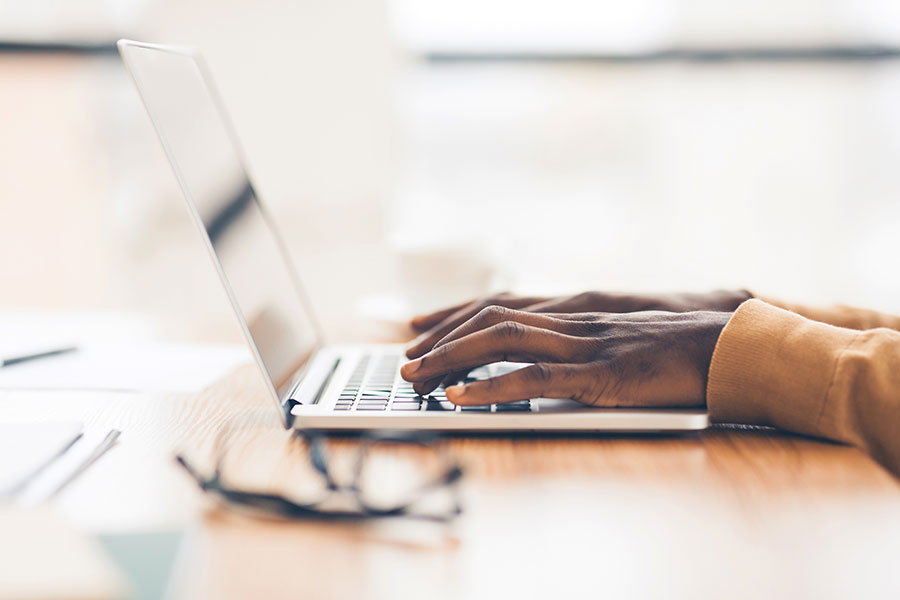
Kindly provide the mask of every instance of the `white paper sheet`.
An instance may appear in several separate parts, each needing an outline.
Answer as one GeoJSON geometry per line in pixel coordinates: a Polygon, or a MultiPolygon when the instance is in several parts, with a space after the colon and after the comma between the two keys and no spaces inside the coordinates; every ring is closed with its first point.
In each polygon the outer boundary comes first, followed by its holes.
{"type": "Polygon", "coordinates": [[[34,506],[49,499],[84,471],[114,445],[120,434],[118,430],[87,428],[75,442],[34,477],[17,496],[18,504],[26,506],[34,506]]]}
{"type": "Polygon", "coordinates": [[[31,478],[49,465],[72,444],[81,433],[82,427],[81,422],[47,422],[45,423],[0,423],[0,499],[7,498],[19,492],[31,478]]]}
{"type": "Polygon", "coordinates": [[[239,365],[252,362],[247,347],[240,345],[154,343],[96,343],[80,346],[78,351],[0,368],[0,389],[31,389],[112,390],[174,392],[194,392],[202,390],[239,365]]]}

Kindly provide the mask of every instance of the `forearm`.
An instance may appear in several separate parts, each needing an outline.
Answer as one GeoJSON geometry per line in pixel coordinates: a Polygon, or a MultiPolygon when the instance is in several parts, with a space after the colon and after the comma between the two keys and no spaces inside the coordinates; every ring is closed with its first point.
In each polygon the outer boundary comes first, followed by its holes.
{"type": "Polygon", "coordinates": [[[711,362],[707,391],[707,404],[713,421],[766,425],[855,445],[863,449],[896,474],[900,476],[900,333],[886,329],[859,331],[836,327],[808,319],[757,300],[752,300],[741,305],[721,334],[711,362]]]}
{"type": "Polygon", "coordinates": [[[868,309],[839,305],[825,307],[813,306],[797,303],[787,302],[754,294],[755,297],[767,303],[795,313],[810,319],[835,326],[858,330],[866,330],[884,327],[900,331],[900,316],[891,315],[868,309]]]}

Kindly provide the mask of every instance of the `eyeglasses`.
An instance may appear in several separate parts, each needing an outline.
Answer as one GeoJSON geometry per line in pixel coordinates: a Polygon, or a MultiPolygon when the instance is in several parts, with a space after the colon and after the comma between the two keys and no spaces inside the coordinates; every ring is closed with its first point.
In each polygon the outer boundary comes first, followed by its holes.
{"type": "MultiPolygon", "coordinates": [[[[324,434],[298,431],[288,439],[281,437],[281,455],[290,454],[297,444],[305,445],[308,466],[303,477],[287,483],[302,483],[303,492],[299,494],[244,489],[232,485],[223,474],[229,465],[228,457],[234,458],[235,450],[231,440],[241,427],[226,427],[217,434],[215,445],[215,466],[211,476],[205,477],[180,453],[175,458],[204,491],[230,506],[251,510],[257,514],[302,520],[356,521],[377,518],[401,517],[440,522],[450,521],[461,513],[458,485],[464,472],[459,463],[440,446],[436,437],[421,432],[409,433],[376,432],[357,439],[336,441],[324,434]]],[[[244,462],[253,462],[265,470],[268,465],[259,465],[253,453],[241,452],[244,462]]],[[[267,428],[270,437],[274,428],[267,428]]]]}

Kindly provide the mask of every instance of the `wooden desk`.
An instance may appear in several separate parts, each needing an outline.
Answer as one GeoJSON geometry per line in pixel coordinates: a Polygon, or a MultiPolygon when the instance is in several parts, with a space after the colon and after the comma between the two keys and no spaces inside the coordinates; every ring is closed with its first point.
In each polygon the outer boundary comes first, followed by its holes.
{"type": "MultiPolygon", "coordinates": [[[[119,445],[77,480],[54,502],[63,516],[91,533],[182,528],[188,532],[175,587],[179,598],[205,598],[712,597],[900,597],[895,567],[900,551],[900,484],[856,449],[758,430],[715,430],[683,437],[456,438],[446,442],[467,466],[464,515],[451,527],[390,523],[355,525],[269,523],[215,510],[171,459],[175,449],[207,450],[220,426],[237,414],[267,418],[274,434],[281,433],[252,369],[248,367],[199,396],[61,392],[0,392],[0,419],[76,419],[123,430],[119,445]]],[[[873,125],[861,131],[877,132],[849,162],[844,151],[861,115],[876,124],[891,100],[881,78],[842,66],[829,71],[780,70],[773,76],[812,84],[773,94],[771,73],[744,65],[719,83],[717,70],[662,66],[658,81],[650,71],[580,65],[557,75],[513,75],[529,86],[558,89],[545,108],[475,137],[489,120],[462,129],[453,114],[410,147],[410,154],[431,158],[405,176],[477,207],[486,190],[495,197],[497,181],[522,214],[545,220],[547,213],[520,208],[565,201],[578,208],[590,250],[583,256],[568,242],[534,264],[515,254],[528,271],[523,282],[588,282],[628,289],[635,283],[702,289],[714,285],[752,285],[823,302],[834,291],[861,290],[859,298],[884,295],[883,277],[859,279],[843,258],[869,262],[867,252],[850,252],[860,240],[894,240],[888,204],[877,204],[837,246],[831,231],[843,231],[860,200],[845,183],[849,172],[881,186],[866,197],[891,199],[896,177],[890,166],[891,128],[873,125]],[[667,240],[686,206],[711,217],[705,228],[714,238],[679,236],[673,254],[660,264],[655,247],[635,248],[641,237],[616,235],[597,241],[590,210],[622,233],[656,210],[667,240]],[[718,91],[751,132],[722,160],[696,161],[736,136],[717,111],[703,110],[710,91],[718,91]],[[781,131],[797,165],[787,184],[754,174],[774,172],[786,176],[768,132],[781,131]],[[499,180],[470,154],[482,142],[490,153],[510,154],[512,165],[499,180]],[[719,232],[733,230],[735,213],[721,210],[722,197],[752,215],[726,245],[719,232]],[[780,225],[792,235],[772,236],[770,213],[788,206],[797,217],[780,225]],[[805,209],[831,206],[818,228],[809,229],[805,209]],[[623,259],[638,251],[654,252],[653,260],[623,259]],[[799,279],[796,264],[818,266],[799,279]],[[560,256],[577,264],[563,273],[560,256]],[[534,155],[521,147],[557,149],[534,155]],[[708,246],[721,249],[710,264],[708,246]],[[635,129],[622,123],[658,124],[635,129]],[[569,139],[560,131],[585,132],[569,139]],[[834,99],[810,104],[807,97],[834,99]]],[[[124,74],[99,67],[87,79],[80,60],[4,57],[0,108],[18,117],[6,126],[0,189],[4,198],[24,198],[0,219],[0,241],[8,256],[27,257],[4,270],[4,305],[124,309],[188,318],[231,315],[185,214],[167,166],[124,74]],[[100,103],[86,91],[108,75],[119,102],[100,103]],[[106,168],[98,157],[118,157],[133,168],[106,168]],[[85,118],[94,113],[110,117],[130,111],[123,122],[85,118]]],[[[297,191],[295,141],[316,120],[321,137],[334,138],[334,123],[317,112],[285,120],[296,108],[258,112],[259,87],[232,76],[241,132],[276,131],[275,139],[247,140],[258,165],[288,161],[260,178],[290,231],[290,206],[309,211],[329,239],[332,219],[355,233],[336,239],[342,248],[351,236],[372,244],[390,234],[388,223],[407,206],[388,203],[391,177],[321,177],[320,187],[297,191]]],[[[329,263],[324,246],[314,255],[298,253],[309,289],[344,284],[315,299],[343,321],[360,281],[335,281],[334,272],[365,271],[386,290],[396,283],[377,267],[369,249],[329,263]]],[[[337,143],[340,173],[365,173],[373,162],[366,146],[345,163],[346,144],[337,143]]],[[[499,88],[474,98],[488,111],[509,93],[499,88]]],[[[459,68],[431,74],[424,91],[441,88],[459,68]]],[[[475,72],[455,85],[472,90],[489,80],[475,72]]],[[[294,446],[285,433],[271,449],[294,457],[294,446]]],[[[289,63],[322,53],[278,52],[289,63]]],[[[469,224],[458,224],[472,238],[482,235],[469,224]]],[[[306,95],[309,80],[297,77],[297,89],[306,95]]],[[[499,248],[524,249],[503,237],[499,248]]],[[[274,488],[284,476],[266,473],[274,488]]],[[[303,239],[312,248],[329,240],[303,239]]],[[[230,33],[220,47],[236,47],[230,33]]],[[[356,126],[344,133],[360,140],[356,126]]]]}
{"type": "MultiPolygon", "coordinates": [[[[171,460],[176,448],[204,454],[222,423],[235,418],[258,422],[253,431],[268,430],[269,450],[292,462],[305,460],[267,405],[254,369],[248,365],[199,396],[92,393],[2,392],[0,410],[4,419],[77,418],[122,429],[121,443],[72,485],[55,501],[64,516],[89,531],[124,531],[184,528],[188,531],[177,574],[177,597],[189,598],[620,597],[900,597],[900,582],[894,573],[900,550],[900,484],[856,449],[760,430],[718,429],[695,435],[660,437],[641,436],[456,438],[444,442],[466,465],[464,516],[451,526],[403,522],[365,524],[283,523],[258,520],[213,507],[171,460]]],[[[256,466],[248,474],[277,485],[281,470],[261,473],[256,466]]]]}

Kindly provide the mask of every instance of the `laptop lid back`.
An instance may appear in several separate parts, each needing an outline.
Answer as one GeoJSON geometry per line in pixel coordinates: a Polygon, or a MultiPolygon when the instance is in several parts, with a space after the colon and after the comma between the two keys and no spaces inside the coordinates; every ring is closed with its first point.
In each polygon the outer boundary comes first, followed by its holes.
{"type": "Polygon", "coordinates": [[[246,170],[235,134],[206,69],[198,55],[190,49],[120,40],[119,51],[133,79],[177,178],[192,216],[203,234],[223,285],[259,366],[287,425],[290,407],[289,396],[306,361],[321,344],[320,330],[284,244],[256,193],[246,170]]]}

